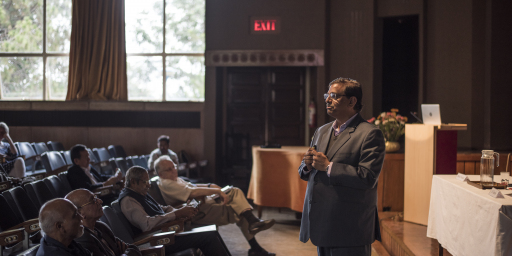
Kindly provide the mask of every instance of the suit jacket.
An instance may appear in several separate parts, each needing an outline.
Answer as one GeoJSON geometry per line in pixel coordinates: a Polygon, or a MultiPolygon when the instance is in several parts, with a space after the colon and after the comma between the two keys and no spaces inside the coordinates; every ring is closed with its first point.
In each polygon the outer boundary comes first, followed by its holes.
{"type": "Polygon", "coordinates": [[[36,256],[67,256],[91,256],[92,254],[86,249],[75,241],[72,241],[70,245],[66,247],[58,241],[44,234],[40,241],[40,245],[36,254],[36,256]]]}
{"type": "Polygon", "coordinates": [[[90,229],[84,227],[84,234],[79,238],[74,240],[91,252],[95,256],[118,256],[122,255],[133,256],[140,256],[141,254],[138,248],[133,245],[129,245],[129,248],[124,252],[120,251],[117,245],[118,238],[114,235],[111,229],[104,223],[100,221],[96,221],[95,230],[98,235],[94,234],[90,229]],[[108,249],[101,241],[103,238],[108,245],[108,249]]]}
{"type": "MultiPolygon", "coordinates": [[[[68,169],[68,173],[67,177],[71,187],[73,190],[81,188],[87,189],[91,191],[104,185],[100,184],[92,184],[90,179],[85,173],[79,165],[73,165],[68,169]]],[[[101,175],[91,166],[90,174],[99,182],[105,182],[110,177],[106,175],[101,175]]]]}
{"type": "MultiPolygon", "coordinates": [[[[307,242],[310,238],[313,244],[323,247],[344,247],[368,245],[380,239],[380,231],[377,213],[377,182],[382,167],[385,154],[385,142],[382,132],[374,125],[368,123],[358,114],[338,137],[326,155],[329,161],[333,163],[329,177],[325,171],[312,170],[308,172],[304,160],[299,168],[300,177],[308,182],[303,211],[300,233],[300,241],[307,242]]],[[[310,145],[317,145],[317,152],[326,152],[332,130],[333,121],[317,129],[310,145]]]]}

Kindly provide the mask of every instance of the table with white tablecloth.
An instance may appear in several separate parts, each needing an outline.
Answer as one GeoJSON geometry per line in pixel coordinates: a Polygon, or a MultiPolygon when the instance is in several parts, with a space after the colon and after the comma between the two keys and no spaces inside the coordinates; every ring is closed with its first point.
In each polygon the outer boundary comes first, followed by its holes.
{"type": "MultiPolygon", "coordinates": [[[[433,175],[428,221],[427,236],[435,239],[454,256],[512,255],[512,190],[499,189],[505,198],[494,198],[489,195],[489,189],[485,190],[479,189],[464,182],[456,179],[456,175],[433,175]]],[[[467,175],[471,181],[480,181],[480,175],[467,175]]],[[[495,176],[495,181],[501,180],[501,176],[495,176]]]]}

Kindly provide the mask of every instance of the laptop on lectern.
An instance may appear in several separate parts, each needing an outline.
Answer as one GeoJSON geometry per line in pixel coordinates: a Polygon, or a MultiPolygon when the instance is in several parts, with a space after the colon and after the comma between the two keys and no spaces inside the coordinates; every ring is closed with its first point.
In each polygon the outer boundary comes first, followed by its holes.
{"type": "Polygon", "coordinates": [[[441,125],[440,107],[439,104],[421,104],[423,124],[437,125],[441,125]]]}

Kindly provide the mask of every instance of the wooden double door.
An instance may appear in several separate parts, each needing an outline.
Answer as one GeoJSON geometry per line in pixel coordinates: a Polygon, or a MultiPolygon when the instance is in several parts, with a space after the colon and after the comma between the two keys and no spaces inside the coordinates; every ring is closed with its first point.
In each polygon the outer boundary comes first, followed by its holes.
{"type": "Polygon", "coordinates": [[[262,67],[227,68],[226,131],[230,134],[249,134],[250,144],[255,145],[273,144],[277,143],[283,145],[304,145],[305,117],[305,68],[299,67],[282,68],[262,67]]]}

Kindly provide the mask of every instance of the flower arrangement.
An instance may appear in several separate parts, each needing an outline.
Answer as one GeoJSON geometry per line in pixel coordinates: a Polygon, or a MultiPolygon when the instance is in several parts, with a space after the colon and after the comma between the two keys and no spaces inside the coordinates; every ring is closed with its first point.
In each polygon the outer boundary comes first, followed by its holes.
{"type": "Polygon", "coordinates": [[[407,121],[407,117],[397,114],[399,109],[391,109],[391,112],[382,112],[377,118],[373,117],[367,121],[374,124],[381,129],[384,135],[386,142],[396,142],[405,132],[405,124],[407,121]]]}

